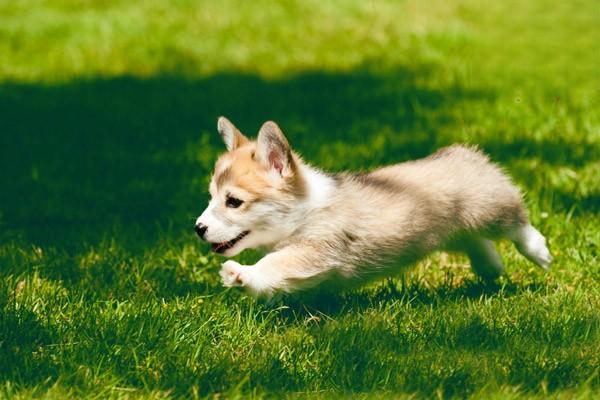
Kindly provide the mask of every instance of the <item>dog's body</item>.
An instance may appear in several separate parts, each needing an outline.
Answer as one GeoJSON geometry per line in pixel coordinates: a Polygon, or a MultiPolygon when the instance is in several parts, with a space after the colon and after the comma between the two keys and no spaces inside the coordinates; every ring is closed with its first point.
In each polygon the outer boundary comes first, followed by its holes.
{"type": "Polygon", "coordinates": [[[255,265],[249,267],[230,260],[224,263],[220,274],[225,286],[242,286],[255,296],[270,296],[277,292],[292,292],[324,284],[336,287],[350,287],[383,276],[391,276],[434,250],[464,251],[468,254],[474,271],[485,279],[494,279],[504,271],[492,240],[506,237],[512,240],[523,255],[544,268],[548,268],[551,258],[543,236],[529,223],[520,193],[507,176],[482,153],[475,149],[457,145],[445,148],[424,159],[389,166],[364,174],[327,174],[307,165],[292,151],[278,126],[271,122],[263,124],[256,143],[249,141],[226,118],[219,118],[219,129],[229,150],[218,160],[210,187],[212,198],[208,208],[197,220],[196,230],[201,237],[213,243],[213,249],[228,256],[234,255],[246,248],[262,246],[273,250],[255,265]]]}

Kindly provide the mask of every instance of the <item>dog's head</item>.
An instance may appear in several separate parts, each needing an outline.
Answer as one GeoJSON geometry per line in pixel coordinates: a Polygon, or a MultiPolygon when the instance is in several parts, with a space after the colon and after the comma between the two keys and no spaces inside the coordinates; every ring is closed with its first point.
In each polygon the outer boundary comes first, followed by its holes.
{"type": "Polygon", "coordinates": [[[196,221],[195,230],[201,238],[211,243],[213,251],[232,257],[245,249],[261,246],[272,246],[292,232],[296,223],[294,210],[298,200],[304,196],[305,189],[299,169],[300,159],[292,151],[287,140],[278,125],[270,121],[263,124],[255,141],[251,141],[245,136],[226,118],[220,117],[218,121],[218,129],[228,150],[216,162],[209,188],[211,198],[207,207],[196,221]]]}

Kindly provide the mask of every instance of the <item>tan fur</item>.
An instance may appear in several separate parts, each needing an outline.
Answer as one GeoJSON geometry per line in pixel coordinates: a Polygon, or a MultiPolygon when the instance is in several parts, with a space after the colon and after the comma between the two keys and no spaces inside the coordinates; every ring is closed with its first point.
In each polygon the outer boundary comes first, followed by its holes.
{"type": "Polygon", "coordinates": [[[253,157],[256,145],[253,143],[249,143],[240,148],[236,149],[235,152],[226,153],[220,157],[216,164],[214,180],[215,179],[218,188],[222,187],[226,184],[230,184],[241,188],[257,197],[268,189],[268,184],[261,169],[259,164],[253,157]]]}
{"type": "MultiPolygon", "coordinates": [[[[291,292],[326,283],[334,287],[350,287],[378,277],[396,273],[432,251],[446,249],[465,251],[471,259],[475,272],[490,280],[502,273],[503,267],[491,241],[501,237],[520,237],[518,244],[527,242],[538,231],[530,227],[520,193],[505,173],[476,148],[457,145],[445,148],[424,159],[384,167],[368,173],[325,174],[307,165],[276,136],[276,149],[283,158],[289,152],[289,165],[278,175],[272,170],[282,166],[277,161],[269,163],[266,156],[259,160],[255,154],[266,151],[254,142],[240,140],[242,145],[223,155],[216,164],[214,178],[218,191],[225,187],[234,188],[248,194],[246,209],[240,212],[239,218],[251,217],[254,204],[277,204],[282,226],[276,240],[262,244],[274,250],[253,266],[245,266],[232,261],[225,262],[221,273],[225,286],[240,285],[256,296],[269,296],[277,292],[291,292]]],[[[544,243],[534,245],[540,265],[547,266],[551,260],[544,243]]]]}

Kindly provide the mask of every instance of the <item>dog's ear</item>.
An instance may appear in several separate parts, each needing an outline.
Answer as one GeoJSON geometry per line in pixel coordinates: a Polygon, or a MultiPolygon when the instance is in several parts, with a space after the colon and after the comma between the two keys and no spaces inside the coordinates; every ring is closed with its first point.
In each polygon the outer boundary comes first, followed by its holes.
{"type": "Polygon", "coordinates": [[[277,171],[280,176],[287,177],[293,174],[291,149],[287,140],[280,128],[275,122],[267,121],[262,126],[259,131],[257,141],[257,154],[260,160],[270,169],[277,171]]]}
{"type": "Polygon", "coordinates": [[[224,141],[228,151],[232,151],[248,142],[248,139],[225,117],[222,116],[218,118],[218,123],[217,125],[218,131],[221,135],[224,141]]]}

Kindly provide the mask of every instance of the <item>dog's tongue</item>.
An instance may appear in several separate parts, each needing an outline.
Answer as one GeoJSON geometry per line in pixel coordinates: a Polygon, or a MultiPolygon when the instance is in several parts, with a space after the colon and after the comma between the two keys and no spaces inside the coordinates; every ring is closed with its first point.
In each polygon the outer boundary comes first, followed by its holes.
{"type": "Polygon", "coordinates": [[[234,246],[235,244],[249,233],[249,231],[244,231],[239,235],[235,238],[225,242],[219,243],[211,243],[212,250],[218,253],[220,253],[234,246]]]}

